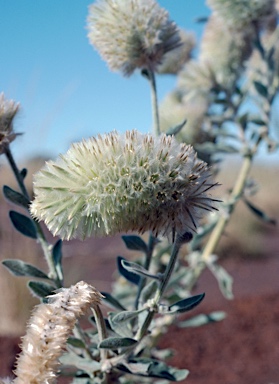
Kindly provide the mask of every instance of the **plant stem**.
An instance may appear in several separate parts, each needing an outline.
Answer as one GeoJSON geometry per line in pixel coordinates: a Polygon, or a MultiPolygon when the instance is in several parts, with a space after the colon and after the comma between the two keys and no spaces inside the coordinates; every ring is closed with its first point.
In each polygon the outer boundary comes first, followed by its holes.
{"type": "Polygon", "coordinates": [[[154,132],[158,137],[161,133],[160,128],[159,113],[158,108],[158,104],[157,91],[155,75],[153,71],[152,70],[148,70],[148,79],[150,84],[151,90],[151,98],[152,108],[153,120],[154,132]]]}
{"type": "Polygon", "coordinates": [[[209,258],[214,251],[226,226],[235,207],[236,203],[239,199],[243,193],[246,181],[252,165],[253,157],[252,153],[245,156],[245,157],[234,187],[231,193],[230,198],[229,211],[227,215],[222,215],[217,222],[206,244],[202,253],[202,261],[207,262],[209,258]]]}
{"type": "MultiPolygon", "coordinates": [[[[42,248],[49,270],[49,278],[54,279],[58,288],[62,287],[62,282],[61,282],[55,267],[55,265],[52,257],[51,246],[46,240],[44,234],[40,225],[36,220],[32,219],[37,230],[38,240],[42,248]]],[[[9,146],[8,146],[5,151],[6,156],[9,163],[11,167],[20,189],[23,195],[30,201],[30,197],[24,183],[23,178],[17,166],[9,146]]]]}
{"type": "Polygon", "coordinates": [[[173,247],[169,262],[164,273],[161,283],[157,290],[155,294],[154,301],[154,310],[151,309],[148,313],[148,314],[144,322],[141,327],[138,331],[135,337],[136,340],[141,340],[148,330],[149,327],[156,312],[156,307],[164,293],[170,278],[174,269],[178,254],[181,244],[180,242],[175,241],[173,245],[173,247]]]}
{"type": "MultiPolygon", "coordinates": [[[[148,245],[148,249],[145,255],[144,265],[144,269],[149,270],[150,265],[152,257],[152,255],[154,247],[154,238],[152,234],[153,233],[150,233],[148,245]]],[[[142,290],[144,287],[146,282],[146,278],[142,277],[141,278],[138,288],[137,296],[135,302],[135,309],[137,310],[138,308],[140,295],[142,290]]]]}
{"type": "MultiPolygon", "coordinates": [[[[100,342],[104,340],[107,336],[106,327],[102,312],[101,311],[99,306],[98,305],[94,305],[92,308],[92,312],[93,312],[96,323],[96,325],[100,342]]],[[[107,359],[107,350],[105,349],[100,348],[100,356],[102,361],[105,361],[103,360],[107,359]]]]}

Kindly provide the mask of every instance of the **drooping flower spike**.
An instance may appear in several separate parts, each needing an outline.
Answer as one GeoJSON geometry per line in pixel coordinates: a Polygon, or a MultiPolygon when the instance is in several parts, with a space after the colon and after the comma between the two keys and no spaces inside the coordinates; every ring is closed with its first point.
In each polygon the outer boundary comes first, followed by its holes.
{"type": "Polygon", "coordinates": [[[56,375],[59,364],[59,358],[62,354],[65,348],[67,340],[71,333],[75,325],[77,318],[86,312],[89,307],[99,305],[101,300],[102,296],[96,289],[85,282],[81,281],[69,288],[61,288],[56,294],[49,296],[49,300],[47,304],[40,304],[36,306],[30,319],[26,334],[23,339],[22,346],[22,351],[18,359],[15,373],[16,377],[12,384],[29,384],[56,383],[56,375]]]}
{"type": "Polygon", "coordinates": [[[44,221],[52,233],[66,239],[96,236],[113,235],[120,232],[136,231],[140,233],[150,230],[156,235],[184,231],[188,229],[194,230],[203,212],[212,210],[214,200],[207,193],[214,186],[206,163],[197,159],[196,154],[191,146],[177,143],[174,137],[164,135],[157,137],[147,134],[142,134],[134,130],[121,134],[114,132],[73,144],[66,154],[54,161],[48,162],[39,173],[35,174],[34,183],[35,199],[31,206],[31,212],[34,217],[44,221]]]}

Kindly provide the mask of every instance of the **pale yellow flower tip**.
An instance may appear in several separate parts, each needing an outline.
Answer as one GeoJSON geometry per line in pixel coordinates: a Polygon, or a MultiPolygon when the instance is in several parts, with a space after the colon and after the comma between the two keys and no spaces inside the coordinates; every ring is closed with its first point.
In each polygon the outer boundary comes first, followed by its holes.
{"type": "Polygon", "coordinates": [[[161,63],[164,55],[171,50],[178,46],[180,39],[176,25],[169,18],[168,12],[159,6],[155,0],[98,0],[89,7],[88,26],[88,35],[90,42],[99,52],[102,57],[107,63],[110,69],[114,71],[119,71],[128,76],[132,74],[135,69],[149,69],[156,71],[157,66],[161,63]]]}
{"type": "Polygon", "coordinates": [[[124,134],[113,132],[73,144],[66,154],[55,161],[48,162],[34,178],[34,186],[35,198],[31,206],[31,214],[44,222],[53,233],[67,239],[78,237],[113,235],[120,232],[136,231],[140,233],[150,230],[156,235],[195,229],[197,223],[203,212],[213,209],[213,200],[207,193],[213,185],[207,165],[196,158],[196,153],[191,146],[178,143],[173,136],[162,135],[158,137],[133,131],[128,131],[124,134]]]}
{"type": "Polygon", "coordinates": [[[19,104],[14,102],[13,100],[7,100],[2,92],[0,95],[0,154],[4,153],[6,147],[15,139],[17,135],[13,130],[13,120],[17,113],[19,109],[19,104]]]}
{"type": "Polygon", "coordinates": [[[40,304],[35,308],[31,317],[27,328],[27,332],[22,341],[22,351],[17,362],[17,367],[15,372],[16,378],[13,382],[15,384],[28,384],[26,383],[39,384],[46,383],[51,384],[56,382],[56,374],[59,364],[59,358],[65,348],[67,340],[73,328],[78,317],[85,313],[89,307],[99,304],[102,296],[95,288],[82,281],[68,288],[59,289],[56,294],[49,296],[48,304],[40,304]]]}

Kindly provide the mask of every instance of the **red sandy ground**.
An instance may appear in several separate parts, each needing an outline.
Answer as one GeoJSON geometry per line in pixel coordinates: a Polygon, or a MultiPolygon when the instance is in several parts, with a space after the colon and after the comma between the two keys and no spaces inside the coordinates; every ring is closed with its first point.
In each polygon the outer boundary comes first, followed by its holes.
{"type": "MultiPolygon", "coordinates": [[[[161,343],[162,347],[173,348],[176,352],[170,363],[177,367],[189,369],[191,373],[183,383],[192,384],[279,384],[279,277],[279,255],[276,242],[270,257],[249,261],[238,258],[224,260],[223,265],[234,278],[235,299],[229,302],[222,298],[215,281],[209,272],[204,273],[196,292],[206,292],[206,298],[194,313],[207,313],[217,310],[226,310],[227,318],[219,323],[212,323],[199,328],[179,329],[173,326],[170,333],[164,337],[161,343]]],[[[10,374],[13,364],[15,355],[18,351],[18,339],[1,338],[0,343],[0,377],[10,374]]],[[[272,249],[272,243],[268,244],[272,249]]]]}

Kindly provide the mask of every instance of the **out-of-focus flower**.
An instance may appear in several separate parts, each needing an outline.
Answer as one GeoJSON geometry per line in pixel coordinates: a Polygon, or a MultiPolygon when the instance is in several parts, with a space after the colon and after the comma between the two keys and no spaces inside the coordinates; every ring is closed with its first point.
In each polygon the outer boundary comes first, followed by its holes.
{"type": "Polygon", "coordinates": [[[26,334],[23,339],[22,346],[22,351],[18,359],[15,373],[17,377],[13,382],[15,384],[28,384],[26,383],[39,384],[46,383],[50,384],[56,382],[56,372],[59,365],[58,359],[62,354],[65,348],[67,340],[73,329],[78,317],[85,313],[90,306],[99,305],[102,295],[93,287],[84,282],[80,282],[75,285],[67,289],[63,288],[54,295],[48,297],[48,304],[41,304],[36,307],[30,319],[26,334]]]}
{"type": "Polygon", "coordinates": [[[274,13],[274,8],[275,4],[274,0],[207,0],[209,7],[221,17],[225,23],[235,28],[238,27],[242,28],[252,23],[260,23],[264,18],[269,16],[274,13]]]}
{"type": "Polygon", "coordinates": [[[178,46],[180,42],[178,30],[174,22],[170,21],[168,12],[159,6],[155,0],[99,0],[90,6],[88,20],[88,36],[91,43],[99,52],[103,59],[107,62],[110,69],[114,71],[119,71],[128,76],[132,74],[137,68],[142,69],[148,69],[154,71],[162,61],[165,54],[178,46]]]}
{"type": "Polygon", "coordinates": [[[181,41],[180,45],[176,48],[167,53],[164,57],[162,63],[158,67],[157,72],[161,74],[177,74],[182,68],[185,63],[190,60],[192,56],[192,52],[195,46],[196,42],[194,35],[191,33],[183,30],[179,30],[179,33],[181,41]]]}
{"type": "Polygon", "coordinates": [[[187,62],[178,76],[178,85],[179,89],[183,90],[184,94],[190,99],[199,95],[203,95],[209,97],[209,92],[216,87],[217,83],[216,82],[215,75],[208,64],[208,63],[195,60],[191,60],[187,62]]]}
{"type": "Polygon", "coordinates": [[[4,153],[6,149],[9,145],[19,134],[13,131],[13,120],[17,113],[19,109],[19,104],[15,103],[13,100],[9,100],[5,99],[4,93],[1,93],[0,96],[0,154],[4,153]]]}
{"type": "Polygon", "coordinates": [[[192,147],[185,144],[178,144],[174,137],[163,135],[156,137],[141,134],[136,131],[128,131],[123,135],[115,132],[73,144],[67,153],[54,162],[48,162],[45,166],[35,177],[34,185],[35,197],[31,210],[33,216],[44,221],[50,230],[64,238],[111,235],[121,232],[136,231],[142,233],[150,229],[155,235],[161,233],[166,234],[194,229],[199,218],[204,210],[211,210],[213,201],[208,195],[208,191],[213,185],[206,163],[198,160],[192,147]]]}
{"type": "Polygon", "coordinates": [[[182,129],[176,136],[177,140],[180,142],[185,142],[194,146],[197,143],[203,142],[205,138],[202,132],[202,127],[205,115],[208,109],[208,98],[203,97],[202,95],[198,95],[194,98],[185,100],[183,97],[183,92],[175,91],[167,95],[160,105],[160,114],[161,128],[163,132],[167,132],[171,128],[173,128],[179,125],[186,120],[185,126],[182,129]]]}
{"type": "Polygon", "coordinates": [[[255,31],[251,28],[238,29],[228,26],[217,14],[213,14],[210,18],[207,24],[202,38],[199,59],[201,63],[206,63],[210,68],[218,85],[222,86],[224,88],[230,88],[235,82],[243,68],[244,61],[248,59],[252,52],[255,38],[255,31]]]}

